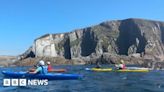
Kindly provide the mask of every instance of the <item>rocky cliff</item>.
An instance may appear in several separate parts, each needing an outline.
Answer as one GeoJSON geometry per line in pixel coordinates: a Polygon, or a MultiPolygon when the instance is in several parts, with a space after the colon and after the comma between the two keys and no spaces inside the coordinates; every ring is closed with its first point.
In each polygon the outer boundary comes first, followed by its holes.
{"type": "Polygon", "coordinates": [[[101,58],[104,53],[107,53],[114,56],[135,57],[143,59],[150,59],[154,60],[157,59],[162,62],[164,58],[164,26],[164,22],[148,20],[140,19],[135,19],[131,18],[129,19],[121,20],[107,21],[94,26],[89,27],[81,29],[78,29],[71,32],[59,34],[47,34],[35,40],[30,50],[28,50],[28,53],[22,54],[26,57],[31,57],[29,56],[38,57],[62,57],[68,59],[72,59],[79,58],[84,60],[88,60],[88,59],[100,57],[101,58]]]}
{"type": "Polygon", "coordinates": [[[13,56],[0,56],[0,67],[7,66],[11,65],[14,61],[15,62],[17,57],[13,56]]]}

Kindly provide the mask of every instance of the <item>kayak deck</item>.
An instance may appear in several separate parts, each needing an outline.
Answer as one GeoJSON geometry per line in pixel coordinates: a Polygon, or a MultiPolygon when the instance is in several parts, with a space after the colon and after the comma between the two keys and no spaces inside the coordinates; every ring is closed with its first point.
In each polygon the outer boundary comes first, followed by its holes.
{"type": "Polygon", "coordinates": [[[66,72],[68,70],[64,69],[51,69],[53,70],[48,70],[48,72],[59,72],[57,73],[62,72],[66,72]]]}
{"type": "MultiPolygon", "coordinates": [[[[65,69],[51,69],[53,70],[49,70],[47,71],[51,73],[54,72],[59,73],[68,71],[65,69]]],[[[34,68],[28,70],[31,72],[33,72],[37,69],[32,69],[34,68]]]]}
{"type": "Polygon", "coordinates": [[[149,70],[147,69],[140,69],[136,70],[138,69],[133,70],[127,69],[123,69],[125,70],[112,70],[115,72],[149,72],[149,70]]]}
{"type": "MultiPolygon", "coordinates": [[[[107,72],[112,71],[112,68],[88,68],[88,70],[92,71],[103,72],[107,72]]],[[[87,71],[87,68],[86,69],[87,71]]]]}
{"type": "Polygon", "coordinates": [[[127,69],[134,70],[151,70],[149,68],[139,67],[127,67],[127,69]]]}
{"type": "Polygon", "coordinates": [[[118,70],[114,70],[111,68],[86,68],[85,70],[93,71],[98,72],[149,72],[149,69],[128,69],[118,70]]]}
{"type": "Polygon", "coordinates": [[[14,72],[6,71],[2,71],[2,74],[6,76],[4,77],[17,78],[21,78],[36,79],[41,79],[56,80],[66,80],[79,79],[83,77],[82,75],[76,74],[69,74],[55,73],[40,74],[31,74],[24,72],[14,72]]]}

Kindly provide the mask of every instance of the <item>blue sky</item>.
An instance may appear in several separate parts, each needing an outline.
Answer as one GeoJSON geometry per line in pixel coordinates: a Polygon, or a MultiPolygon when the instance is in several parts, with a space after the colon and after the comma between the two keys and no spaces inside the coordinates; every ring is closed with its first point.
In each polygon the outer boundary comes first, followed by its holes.
{"type": "Polygon", "coordinates": [[[140,18],[157,20],[164,21],[164,0],[0,0],[0,45],[1,43],[0,50],[0,55],[18,55],[22,53],[31,46],[34,40],[42,35],[49,33],[58,33],[69,32],[75,29],[82,28],[98,24],[104,21],[131,18],[140,18]]]}

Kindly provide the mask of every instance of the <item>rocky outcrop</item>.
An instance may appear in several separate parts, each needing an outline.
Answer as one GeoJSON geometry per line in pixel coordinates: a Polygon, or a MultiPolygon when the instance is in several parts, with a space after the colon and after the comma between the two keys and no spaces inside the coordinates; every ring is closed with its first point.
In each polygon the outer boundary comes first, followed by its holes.
{"type": "MultiPolygon", "coordinates": [[[[30,52],[34,54],[33,56],[38,57],[61,57],[67,59],[79,59],[86,60],[86,63],[90,61],[101,56],[105,53],[107,53],[111,55],[121,56],[122,57],[123,56],[127,58],[133,57],[138,58],[147,59],[150,55],[149,59],[154,59],[154,57],[162,62],[164,59],[164,22],[140,19],[135,19],[131,18],[131,19],[108,21],[101,23],[98,25],[93,26],[82,29],[78,29],[68,33],[58,34],[48,34],[41,37],[35,40],[31,49],[30,52]]],[[[23,56],[30,56],[28,52],[23,56]]],[[[134,63],[134,61],[130,61],[128,62],[134,63]]]]}
{"type": "Polygon", "coordinates": [[[0,67],[9,66],[10,65],[17,60],[17,57],[13,56],[0,56],[0,67]]]}

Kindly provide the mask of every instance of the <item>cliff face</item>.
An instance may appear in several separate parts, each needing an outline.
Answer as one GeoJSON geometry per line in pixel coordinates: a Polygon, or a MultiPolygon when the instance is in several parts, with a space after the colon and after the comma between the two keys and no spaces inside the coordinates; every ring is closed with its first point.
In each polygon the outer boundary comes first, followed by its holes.
{"type": "Polygon", "coordinates": [[[68,59],[83,57],[89,56],[89,55],[93,54],[100,55],[104,52],[117,53],[117,46],[116,42],[119,34],[119,22],[115,21],[116,22],[111,22],[108,24],[102,24],[95,26],[82,29],[73,31],[73,32],[62,34],[49,34],[35,40],[34,44],[33,45],[33,50],[32,50],[35,54],[36,56],[41,57],[46,56],[55,57],[60,56],[65,58],[68,59]]]}
{"type": "Polygon", "coordinates": [[[163,56],[164,52],[164,46],[163,48],[164,38],[164,23],[156,21],[145,20],[139,19],[125,19],[127,20],[110,21],[104,22],[98,25],[82,29],[76,30],[72,32],[63,34],[48,34],[35,40],[32,51],[33,51],[35,55],[40,57],[44,56],[53,57],[59,56],[64,57],[68,59],[79,57],[83,57],[88,56],[92,54],[100,55],[105,52],[122,55],[128,55],[136,53],[145,54],[151,54],[159,56],[163,56]]]}
{"type": "MultiPolygon", "coordinates": [[[[59,34],[48,34],[41,37],[35,40],[31,50],[33,56],[40,57],[63,57],[67,59],[78,58],[90,57],[95,56],[99,56],[103,54],[103,53],[107,53],[117,55],[135,56],[139,57],[152,58],[147,56],[150,56],[148,55],[158,58],[163,59],[164,53],[164,22],[154,21],[150,20],[136,19],[124,19],[126,20],[122,20],[110,21],[104,22],[98,25],[93,26],[82,29],[75,30],[71,32],[67,33],[59,34]]],[[[30,54],[26,52],[25,56],[30,56],[30,54]]]]}

